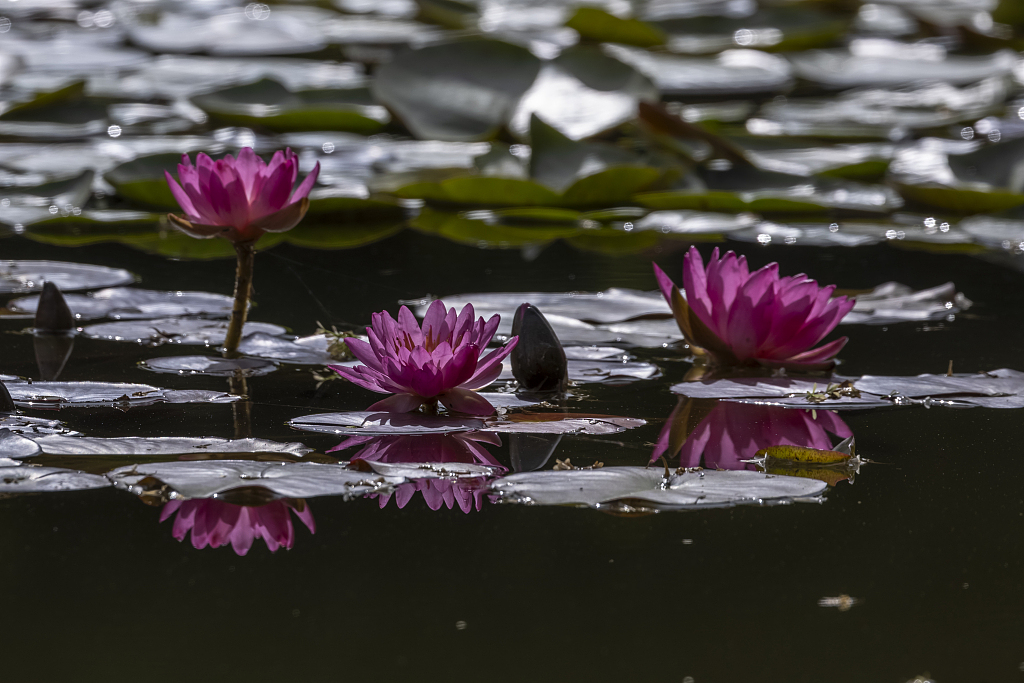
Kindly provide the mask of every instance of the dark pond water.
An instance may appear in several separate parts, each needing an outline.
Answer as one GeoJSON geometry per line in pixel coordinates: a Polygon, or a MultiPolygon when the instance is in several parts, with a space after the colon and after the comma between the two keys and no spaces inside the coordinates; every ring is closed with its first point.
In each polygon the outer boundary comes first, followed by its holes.
{"type": "MultiPolygon", "coordinates": [[[[845,377],[964,373],[1024,369],[1023,61],[1024,19],[1014,2],[759,3],[660,1],[592,4],[444,0],[265,4],[14,1],[0,5],[0,231],[3,260],[77,263],[129,270],[140,289],[231,294],[235,272],[231,244],[176,234],[162,215],[177,209],[161,176],[182,152],[296,149],[303,174],[322,164],[309,215],[298,228],[260,241],[251,321],[282,326],[269,336],[284,344],[324,327],[360,333],[376,311],[469,293],[656,291],[652,261],[679,281],[686,249],[733,249],[757,268],[769,263],[861,295],[889,281],[916,291],[954,283],[916,306],[887,299],[828,337],[849,336],[835,372],[845,377]]],[[[606,325],[655,324],[669,312],[625,314],[587,335],[556,325],[567,346],[617,347],[646,378],[574,383],[569,396],[521,413],[616,416],[643,421],[617,433],[509,434],[477,446],[491,457],[488,477],[394,479],[366,495],[289,495],[245,482],[212,498],[152,476],[126,492],[122,480],[157,463],[344,463],[357,449],[328,453],[342,437],[293,429],[289,419],[363,409],[380,397],[344,381],[324,381],[326,356],[246,378],[151,372],[141,363],[168,356],[217,355],[216,345],[111,341],[89,331],[111,317],[84,318],[59,378],[40,361],[42,339],[13,302],[40,287],[13,291],[6,262],[0,277],[0,373],[10,387],[29,392],[23,381],[116,382],[244,395],[240,401],[134,404],[108,393],[98,406],[32,405],[15,392],[19,416],[60,421],[68,439],[115,438],[86,450],[38,438],[44,453],[15,461],[13,434],[0,431],[0,580],[8,588],[0,637],[17,646],[0,669],[2,681],[369,678],[388,681],[1014,681],[1024,676],[1024,465],[1019,452],[1021,408],[897,405],[829,412],[683,397],[671,391],[694,367],[675,331],[646,341],[606,325]],[[793,440],[809,447],[855,435],[860,470],[776,471],[817,490],[806,496],[747,495],[730,503],[658,510],[621,494],[594,506],[526,504],[498,495],[502,475],[603,463],[597,472],[646,467],[664,426],[685,409],[694,417],[683,434],[711,433],[704,448],[651,466],[751,471],[756,449],[793,440]],[[291,451],[210,445],[184,453],[124,454],[124,437],[251,437],[294,446],[291,451]],[[107,488],[44,492],[4,479],[39,466],[92,475],[107,488]]],[[[412,436],[426,463],[459,437],[412,436]]],[[[593,320],[597,305],[561,324],[593,320]]],[[[158,316],[140,315],[142,335],[158,316]]]]}

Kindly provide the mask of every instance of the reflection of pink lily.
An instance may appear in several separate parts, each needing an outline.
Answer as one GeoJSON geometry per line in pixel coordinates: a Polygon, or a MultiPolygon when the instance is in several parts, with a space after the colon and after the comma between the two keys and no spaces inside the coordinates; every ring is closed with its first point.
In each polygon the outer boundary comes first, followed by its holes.
{"type": "Polygon", "coordinates": [[[652,461],[664,455],[669,458],[675,455],[674,450],[679,449],[681,467],[696,467],[702,465],[710,469],[756,469],[753,464],[742,462],[755,457],[758,450],[771,446],[790,445],[828,450],[833,447],[829,432],[845,439],[853,433],[835,411],[793,409],[719,401],[688,434],[678,432],[688,429],[686,424],[693,402],[683,398],[666,422],[652,456],[652,461]],[[685,434],[685,443],[679,444],[685,434]]]}
{"type": "MultiPolygon", "coordinates": [[[[506,470],[481,444],[501,445],[500,439],[496,434],[485,432],[466,432],[454,434],[435,434],[400,436],[352,437],[326,452],[333,452],[359,445],[365,445],[352,459],[397,464],[434,463],[460,463],[486,465],[502,472],[506,470]]],[[[481,509],[486,487],[487,477],[440,478],[421,478],[398,485],[393,493],[398,507],[404,508],[417,491],[421,492],[430,510],[438,510],[443,503],[450,510],[457,504],[464,513],[481,509]]],[[[393,494],[377,494],[381,508],[385,507],[393,494]]]]}
{"type": "Polygon", "coordinates": [[[245,556],[256,538],[263,538],[272,553],[280,547],[291,548],[294,543],[295,533],[289,510],[290,508],[311,532],[315,534],[315,524],[310,509],[304,500],[276,500],[261,506],[241,506],[213,499],[172,500],[163,507],[160,518],[161,523],[177,512],[173,527],[172,536],[182,542],[190,530],[192,543],[195,548],[220,547],[230,542],[237,555],[245,556]]]}

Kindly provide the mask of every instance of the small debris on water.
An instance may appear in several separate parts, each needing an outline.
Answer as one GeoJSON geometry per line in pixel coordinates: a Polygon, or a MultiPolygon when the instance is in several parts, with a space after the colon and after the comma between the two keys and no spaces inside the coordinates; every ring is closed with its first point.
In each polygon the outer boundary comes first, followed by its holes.
{"type": "Polygon", "coordinates": [[[824,597],[818,600],[819,607],[835,607],[841,612],[847,611],[855,605],[860,603],[862,600],[843,594],[836,597],[824,597]]]}

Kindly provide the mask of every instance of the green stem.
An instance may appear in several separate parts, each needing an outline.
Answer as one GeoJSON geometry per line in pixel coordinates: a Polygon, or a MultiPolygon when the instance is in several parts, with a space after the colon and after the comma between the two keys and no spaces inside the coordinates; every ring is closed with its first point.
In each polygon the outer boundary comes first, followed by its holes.
{"type": "Polygon", "coordinates": [[[235,243],[237,259],[237,265],[233,307],[230,321],[223,348],[223,355],[227,358],[236,358],[240,355],[237,351],[246,319],[252,288],[254,259],[255,251],[253,241],[235,243]]]}

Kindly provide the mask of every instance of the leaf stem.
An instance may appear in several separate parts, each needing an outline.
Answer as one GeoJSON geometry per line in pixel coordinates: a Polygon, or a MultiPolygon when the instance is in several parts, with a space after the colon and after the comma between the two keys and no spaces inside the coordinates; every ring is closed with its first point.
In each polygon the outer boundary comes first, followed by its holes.
{"type": "Polygon", "coordinates": [[[237,262],[233,307],[230,321],[223,347],[223,354],[225,358],[236,358],[240,355],[237,351],[246,319],[252,289],[254,258],[255,252],[254,241],[235,242],[237,262]]]}

